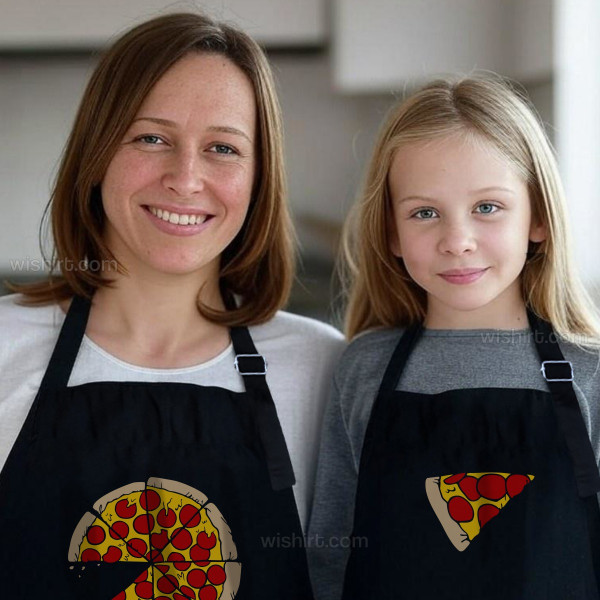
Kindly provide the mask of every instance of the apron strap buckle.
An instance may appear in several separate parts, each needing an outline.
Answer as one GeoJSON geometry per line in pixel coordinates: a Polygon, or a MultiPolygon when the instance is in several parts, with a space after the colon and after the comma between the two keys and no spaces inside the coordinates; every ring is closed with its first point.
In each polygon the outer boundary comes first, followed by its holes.
{"type": "Polygon", "coordinates": [[[568,381],[573,382],[573,367],[571,361],[561,360],[549,360],[542,362],[541,371],[545,379],[550,382],[553,381],[563,382],[568,381]],[[548,376],[546,369],[546,365],[554,365],[549,368],[552,372],[548,376]],[[565,368],[567,364],[569,368],[565,368]]]}
{"type": "Polygon", "coordinates": [[[242,376],[251,375],[266,375],[267,369],[267,360],[260,354],[237,354],[235,358],[234,365],[235,370],[242,376]]]}

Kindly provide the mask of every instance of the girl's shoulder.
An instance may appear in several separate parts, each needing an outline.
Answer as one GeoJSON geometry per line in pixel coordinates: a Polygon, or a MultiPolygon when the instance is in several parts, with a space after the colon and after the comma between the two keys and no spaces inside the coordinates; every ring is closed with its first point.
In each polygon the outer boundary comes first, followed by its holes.
{"type": "Polygon", "coordinates": [[[397,328],[378,328],[363,332],[356,336],[345,349],[339,362],[336,374],[336,379],[348,381],[366,372],[379,371],[387,365],[392,354],[405,329],[397,328]]]}

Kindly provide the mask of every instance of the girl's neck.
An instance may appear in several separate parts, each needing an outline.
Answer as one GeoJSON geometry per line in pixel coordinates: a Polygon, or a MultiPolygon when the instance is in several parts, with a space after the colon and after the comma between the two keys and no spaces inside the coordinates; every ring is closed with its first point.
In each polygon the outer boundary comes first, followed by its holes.
{"type": "Polygon", "coordinates": [[[461,310],[439,303],[430,301],[424,324],[427,329],[487,329],[512,330],[525,329],[529,327],[525,303],[520,297],[509,300],[499,297],[486,305],[470,310],[461,310]]]}

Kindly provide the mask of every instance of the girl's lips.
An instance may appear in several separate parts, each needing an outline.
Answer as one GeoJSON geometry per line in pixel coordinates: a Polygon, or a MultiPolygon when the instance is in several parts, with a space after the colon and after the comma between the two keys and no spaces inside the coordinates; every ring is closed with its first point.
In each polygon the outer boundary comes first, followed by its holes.
{"type": "Polygon", "coordinates": [[[142,206],[142,208],[153,224],[161,231],[168,234],[178,236],[191,236],[199,233],[209,226],[213,217],[209,215],[206,220],[202,223],[194,225],[184,225],[174,224],[157,217],[151,212],[147,206],[142,206]]]}
{"type": "Polygon", "coordinates": [[[450,283],[457,284],[467,284],[473,282],[477,280],[484,275],[488,268],[476,271],[467,272],[463,274],[447,274],[441,273],[440,276],[446,281],[450,283]]]}

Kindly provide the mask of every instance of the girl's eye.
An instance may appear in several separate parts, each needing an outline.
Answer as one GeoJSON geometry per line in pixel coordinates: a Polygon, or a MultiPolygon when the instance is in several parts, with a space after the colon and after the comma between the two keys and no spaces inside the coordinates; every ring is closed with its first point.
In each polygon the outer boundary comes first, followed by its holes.
{"type": "Polygon", "coordinates": [[[427,220],[431,219],[435,215],[435,211],[433,209],[425,208],[413,213],[412,217],[417,219],[420,220],[427,220]]]}
{"type": "Polygon", "coordinates": [[[489,203],[484,203],[479,205],[477,208],[480,209],[480,214],[493,214],[499,210],[501,208],[497,206],[497,205],[489,203]]]}

